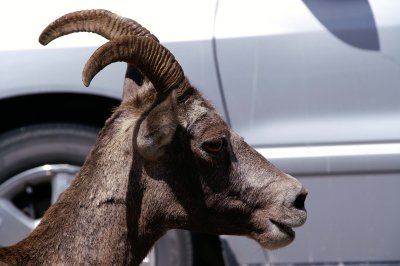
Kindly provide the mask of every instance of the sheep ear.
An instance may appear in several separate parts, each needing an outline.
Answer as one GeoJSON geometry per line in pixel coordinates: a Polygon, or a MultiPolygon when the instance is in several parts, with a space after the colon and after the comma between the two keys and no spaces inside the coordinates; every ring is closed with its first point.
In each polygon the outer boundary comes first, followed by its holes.
{"type": "Polygon", "coordinates": [[[142,75],[133,65],[129,64],[128,64],[126,73],[124,81],[123,90],[122,101],[125,101],[131,98],[132,95],[135,95],[142,85],[144,80],[142,75]]]}
{"type": "Polygon", "coordinates": [[[147,116],[141,123],[138,130],[137,139],[137,149],[141,156],[149,160],[157,160],[165,154],[165,148],[172,140],[178,123],[177,121],[176,106],[177,102],[174,90],[164,101],[154,107],[147,116]]]}

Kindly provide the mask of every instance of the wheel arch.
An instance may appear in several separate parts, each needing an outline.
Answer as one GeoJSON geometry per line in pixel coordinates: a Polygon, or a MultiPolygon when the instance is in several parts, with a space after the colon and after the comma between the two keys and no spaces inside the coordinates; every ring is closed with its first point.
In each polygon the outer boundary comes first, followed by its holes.
{"type": "Polygon", "coordinates": [[[7,122],[0,123],[0,133],[6,132],[15,128],[22,127],[27,125],[54,122],[60,122],[84,124],[100,128],[104,125],[105,120],[110,116],[112,109],[118,105],[121,100],[104,96],[88,94],[70,93],[39,93],[37,94],[25,95],[6,98],[0,100],[0,112],[7,122]]]}

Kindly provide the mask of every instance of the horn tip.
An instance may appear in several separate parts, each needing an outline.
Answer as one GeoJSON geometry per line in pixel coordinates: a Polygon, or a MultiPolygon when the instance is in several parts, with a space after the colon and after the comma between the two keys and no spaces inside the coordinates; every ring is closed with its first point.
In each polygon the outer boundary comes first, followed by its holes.
{"type": "Polygon", "coordinates": [[[54,39],[49,36],[48,26],[40,35],[38,40],[40,44],[42,44],[44,46],[51,42],[54,39]]]}
{"type": "Polygon", "coordinates": [[[89,87],[90,86],[90,82],[88,81],[84,81],[83,83],[85,87],[89,87]]]}
{"type": "Polygon", "coordinates": [[[46,46],[49,42],[44,36],[40,35],[38,40],[41,45],[46,46]]]}
{"type": "Polygon", "coordinates": [[[89,87],[90,83],[91,83],[91,79],[86,77],[83,77],[82,80],[85,87],[89,87]]]}

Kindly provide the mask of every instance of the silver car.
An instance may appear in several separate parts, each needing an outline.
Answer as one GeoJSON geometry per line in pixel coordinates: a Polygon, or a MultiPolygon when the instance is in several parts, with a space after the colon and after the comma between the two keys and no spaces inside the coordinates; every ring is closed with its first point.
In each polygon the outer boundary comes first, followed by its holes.
{"type": "Polygon", "coordinates": [[[285,171],[299,178],[309,191],[307,206],[309,217],[307,223],[296,231],[296,240],[290,246],[274,251],[264,250],[251,240],[235,236],[213,236],[184,231],[171,231],[159,241],[142,265],[259,265],[372,264],[389,265],[400,264],[400,206],[398,197],[400,186],[400,2],[393,0],[303,1],[227,0],[193,1],[137,1],[115,2],[91,1],[58,1],[10,2],[0,10],[0,28],[3,36],[0,45],[0,184],[0,246],[8,245],[21,239],[35,227],[48,207],[67,186],[78,170],[95,139],[97,132],[121,97],[125,64],[115,64],[102,71],[87,89],[80,82],[81,71],[87,59],[104,40],[89,34],[75,34],[56,41],[47,47],[41,47],[37,41],[40,32],[47,24],[65,13],[82,9],[103,8],[136,20],[150,30],[175,54],[189,78],[215,105],[230,125],[263,155],[285,171]]]}

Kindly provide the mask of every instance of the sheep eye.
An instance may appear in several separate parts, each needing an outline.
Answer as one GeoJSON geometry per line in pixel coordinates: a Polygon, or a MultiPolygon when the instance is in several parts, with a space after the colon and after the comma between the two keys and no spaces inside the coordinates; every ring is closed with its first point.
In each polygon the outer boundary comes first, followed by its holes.
{"type": "Polygon", "coordinates": [[[212,154],[216,154],[220,152],[222,150],[223,146],[224,143],[222,139],[216,139],[218,140],[213,140],[205,142],[202,144],[202,148],[207,152],[212,154]]]}

